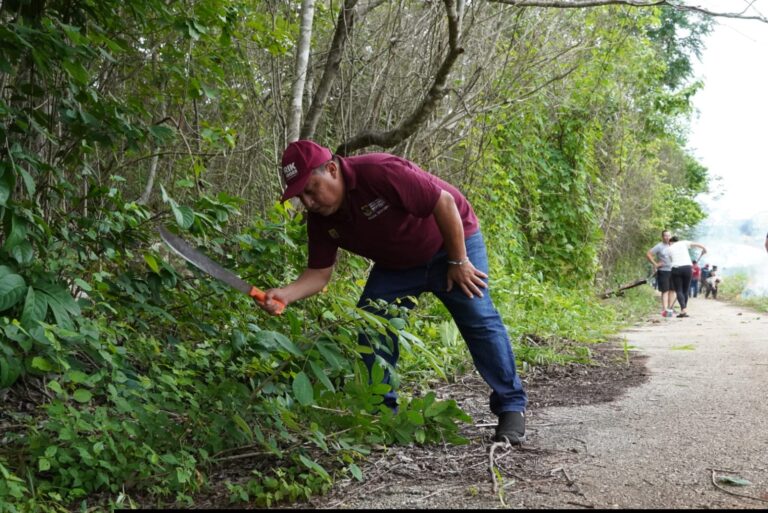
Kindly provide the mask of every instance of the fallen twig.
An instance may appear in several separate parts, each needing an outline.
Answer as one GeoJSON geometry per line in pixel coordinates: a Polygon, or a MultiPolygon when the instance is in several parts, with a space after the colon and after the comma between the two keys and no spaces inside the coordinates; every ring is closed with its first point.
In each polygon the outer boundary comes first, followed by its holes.
{"type": "MultiPolygon", "coordinates": [[[[586,441],[583,440],[578,438],[572,437],[568,437],[571,439],[578,442],[582,443],[584,446],[584,450],[586,454],[589,454],[589,447],[586,441]]],[[[576,450],[575,447],[574,450],[576,450]]]]}
{"type": "Polygon", "coordinates": [[[583,508],[594,509],[595,507],[594,505],[590,504],[585,504],[573,501],[567,501],[566,504],[568,504],[583,507],[583,508]]]}
{"type": "MultiPolygon", "coordinates": [[[[494,442],[491,446],[489,454],[489,459],[490,471],[493,482],[493,493],[497,495],[499,488],[499,484],[496,477],[495,466],[494,454],[497,448],[503,448],[512,447],[507,440],[503,442],[494,442]]],[[[500,457],[502,457],[509,453],[508,451],[500,457]]]]}
{"type": "Polygon", "coordinates": [[[213,460],[217,463],[226,461],[230,461],[249,458],[269,455],[274,453],[264,452],[251,452],[229,456],[220,457],[213,460]]]}
{"type": "Polygon", "coordinates": [[[575,483],[570,477],[564,467],[558,467],[558,468],[551,470],[550,473],[552,475],[556,474],[558,472],[562,472],[565,477],[567,481],[568,486],[570,486],[574,484],[575,483]]]}
{"type": "Polygon", "coordinates": [[[768,500],[746,494],[743,494],[731,491],[717,484],[716,476],[716,472],[729,473],[739,473],[732,471],[717,469],[711,469],[711,479],[714,486],[720,490],[731,495],[735,496],[749,499],[765,503],[768,503],[768,500]]]}
{"type": "Polygon", "coordinates": [[[25,424],[0,424],[0,431],[5,432],[9,432],[12,430],[24,428],[28,428],[29,426],[25,424]]]}
{"type": "Polygon", "coordinates": [[[441,488],[423,497],[416,500],[418,502],[422,502],[429,498],[438,494],[442,492],[453,490],[459,488],[461,488],[465,485],[454,485],[456,486],[452,486],[441,488]]]}

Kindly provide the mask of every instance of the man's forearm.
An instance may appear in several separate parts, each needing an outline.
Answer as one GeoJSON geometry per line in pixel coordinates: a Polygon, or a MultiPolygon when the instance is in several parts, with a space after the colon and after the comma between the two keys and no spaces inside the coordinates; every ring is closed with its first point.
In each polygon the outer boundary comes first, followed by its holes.
{"type": "Polygon", "coordinates": [[[450,260],[460,261],[466,258],[466,250],[464,236],[463,224],[453,196],[448,191],[442,191],[441,195],[433,211],[433,214],[444,241],[444,246],[450,260]]]}
{"type": "Polygon", "coordinates": [[[333,267],[321,269],[314,269],[308,268],[293,282],[282,288],[282,295],[288,304],[292,303],[315,294],[322,290],[325,285],[330,281],[333,267]]]}

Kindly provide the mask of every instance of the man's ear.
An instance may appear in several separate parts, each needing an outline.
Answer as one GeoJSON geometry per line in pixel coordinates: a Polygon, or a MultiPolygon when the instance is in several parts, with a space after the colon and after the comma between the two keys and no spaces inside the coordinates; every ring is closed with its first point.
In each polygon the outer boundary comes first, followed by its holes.
{"type": "Polygon", "coordinates": [[[335,180],[338,176],[340,171],[337,163],[335,160],[331,160],[326,164],[327,168],[326,169],[335,180]]]}

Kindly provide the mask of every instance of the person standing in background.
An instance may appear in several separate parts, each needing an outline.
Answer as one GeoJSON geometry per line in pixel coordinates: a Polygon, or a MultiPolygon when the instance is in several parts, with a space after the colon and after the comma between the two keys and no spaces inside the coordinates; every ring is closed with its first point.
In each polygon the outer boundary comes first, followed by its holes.
{"type": "Polygon", "coordinates": [[[663,240],[645,253],[648,260],[656,270],[656,279],[659,290],[661,294],[662,312],[661,313],[662,317],[669,317],[673,316],[672,305],[674,302],[674,292],[671,286],[671,269],[669,253],[669,243],[671,235],[670,230],[663,230],[661,235],[663,240]]]}
{"type": "Polygon", "coordinates": [[[692,276],[689,297],[697,297],[700,288],[701,272],[701,268],[698,264],[698,260],[694,260],[692,263],[692,276]]]}
{"type": "Polygon", "coordinates": [[[682,241],[675,237],[671,237],[670,240],[669,254],[671,262],[671,279],[681,310],[677,317],[682,318],[689,317],[687,310],[688,294],[691,286],[692,266],[692,260],[689,251],[692,248],[698,248],[702,250],[697,260],[701,258],[706,252],[706,248],[699,243],[690,241],[682,241]]]}
{"type": "Polygon", "coordinates": [[[768,234],[766,235],[765,244],[765,248],[768,253],[768,234]]]}

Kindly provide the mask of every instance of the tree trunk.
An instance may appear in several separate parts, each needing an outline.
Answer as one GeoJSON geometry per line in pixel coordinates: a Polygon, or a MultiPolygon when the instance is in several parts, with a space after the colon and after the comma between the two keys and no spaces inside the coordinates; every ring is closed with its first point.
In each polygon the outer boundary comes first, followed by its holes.
{"type": "Polygon", "coordinates": [[[291,110],[289,118],[287,137],[287,143],[293,142],[299,138],[302,113],[302,102],[307,74],[312,32],[314,8],[314,0],[302,0],[301,15],[300,34],[297,51],[294,76],[295,80],[293,84],[291,96],[291,110]]]}
{"type": "Polygon", "coordinates": [[[312,138],[314,135],[333,82],[339,74],[339,69],[343,52],[354,22],[354,10],[357,0],[345,0],[340,10],[336,29],[332,43],[328,53],[324,72],[319,84],[300,134],[300,138],[312,138]]]}

